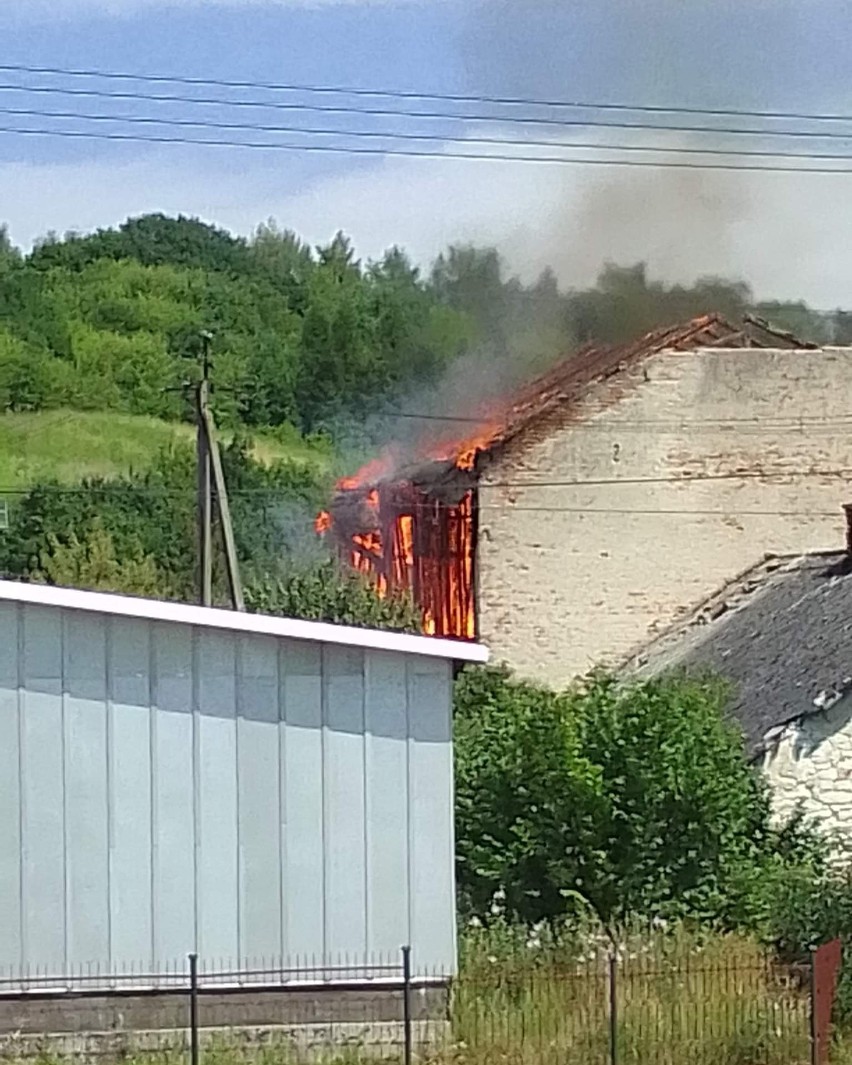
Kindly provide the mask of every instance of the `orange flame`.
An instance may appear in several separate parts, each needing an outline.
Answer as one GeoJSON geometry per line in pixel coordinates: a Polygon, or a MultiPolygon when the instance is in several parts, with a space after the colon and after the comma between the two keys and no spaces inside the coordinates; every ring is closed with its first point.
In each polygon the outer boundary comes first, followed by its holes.
{"type": "MultiPolygon", "coordinates": [[[[335,532],[343,559],[355,570],[370,577],[379,597],[402,592],[410,594],[422,612],[424,634],[474,639],[476,632],[474,575],[474,495],[471,489],[458,504],[443,503],[409,482],[392,481],[393,472],[399,465],[399,455],[390,449],[338,483],[338,490],[359,492],[362,518],[373,526],[369,531],[348,532],[336,526],[333,514],[322,512],[315,522],[318,533],[335,532]],[[373,514],[365,520],[365,510],[373,514]]],[[[433,459],[453,462],[461,470],[473,470],[479,453],[491,444],[500,425],[492,418],[467,437],[436,441],[428,450],[433,459]]]]}

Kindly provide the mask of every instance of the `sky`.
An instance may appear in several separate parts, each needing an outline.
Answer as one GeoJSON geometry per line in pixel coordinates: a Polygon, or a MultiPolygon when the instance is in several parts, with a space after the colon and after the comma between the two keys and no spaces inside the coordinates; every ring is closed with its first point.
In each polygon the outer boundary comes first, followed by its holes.
{"type": "MultiPolygon", "coordinates": [[[[398,243],[425,264],[452,240],[497,244],[510,269],[529,279],[551,264],[564,286],[588,284],[605,261],[648,261],[651,276],[685,283],[708,273],[745,279],[761,298],[804,298],[817,307],[852,306],[852,174],[752,173],[454,159],[451,151],[565,155],[565,144],[706,146],[695,134],[613,129],[507,125],[499,116],[677,122],[676,116],[646,113],[514,107],[160,83],[121,82],[0,70],[0,219],[25,248],[48,231],[85,231],[149,211],[188,214],[245,234],[270,217],[316,244],[345,229],[364,258],[398,243]],[[261,142],[370,147],[363,155],[23,135],[21,128],[261,142]],[[450,120],[299,110],[303,104],[462,112],[474,117],[450,120]],[[280,127],[277,131],[154,125],[137,120],[148,118],[280,127]],[[432,136],[427,142],[298,132],[306,128],[432,136]],[[118,92],[183,96],[166,102],[80,94],[118,92]],[[387,145],[432,151],[437,158],[408,158],[382,154],[387,145]],[[475,143],[481,139],[541,138],[543,147],[475,143]],[[111,115],[109,122],[67,115],[111,115]]],[[[852,114],[852,91],[847,72],[852,25],[845,0],[454,0],[2,0],[0,63],[233,81],[597,103],[852,114]]],[[[762,119],[760,128],[832,130],[834,139],[715,138],[716,146],[849,154],[852,170],[852,122],[825,124],[762,119]]],[[[600,148],[570,150],[572,158],[649,158],[600,148]]],[[[716,118],[717,125],[749,124],[748,119],[716,118]]]]}

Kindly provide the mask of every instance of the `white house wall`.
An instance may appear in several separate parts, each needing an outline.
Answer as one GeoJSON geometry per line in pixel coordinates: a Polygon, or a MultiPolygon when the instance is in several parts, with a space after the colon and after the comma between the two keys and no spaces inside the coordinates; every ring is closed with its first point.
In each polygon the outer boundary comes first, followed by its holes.
{"type": "Polygon", "coordinates": [[[179,964],[196,949],[204,965],[264,958],[331,963],[337,958],[397,960],[402,944],[412,943],[416,968],[452,971],[455,959],[450,661],[407,654],[205,629],[186,625],[0,601],[0,969],[62,972],[91,964],[114,972],[179,964]]]}
{"type": "Polygon", "coordinates": [[[771,787],[773,808],[779,818],[788,819],[799,807],[807,817],[818,819],[827,831],[838,834],[847,848],[852,840],[852,700],[846,698],[832,707],[785,727],[773,740],[763,760],[763,767],[771,787]]]}
{"type": "Polygon", "coordinates": [[[557,429],[544,423],[527,431],[481,478],[477,570],[480,633],[496,660],[504,660],[524,675],[560,686],[599,664],[616,665],[768,552],[787,553],[840,548],[846,539],[841,504],[849,502],[848,472],[852,467],[852,435],[844,432],[852,367],[852,349],[798,350],[715,350],[664,352],[592,386],[572,408],[570,423],[557,429]]]}

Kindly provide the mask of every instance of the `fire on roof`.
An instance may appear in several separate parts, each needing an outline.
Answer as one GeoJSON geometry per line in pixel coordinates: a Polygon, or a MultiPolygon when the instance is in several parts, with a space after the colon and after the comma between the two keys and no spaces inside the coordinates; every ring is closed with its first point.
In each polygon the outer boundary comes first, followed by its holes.
{"type": "Polygon", "coordinates": [[[470,432],[430,442],[428,452],[402,463],[392,447],[351,476],[341,480],[329,509],[318,516],[315,525],[318,533],[331,536],[343,562],[372,579],[379,595],[409,593],[422,612],[425,633],[471,640],[477,637],[475,574],[477,542],[477,482],[483,456],[492,456],[534,423],[548,424],[552,418],[566,417],[591,385],[652,354],[667,350],[694,350],[702,348],[815,348],[750,316],[737,326],[714,313],[674,326],[655,330],[632,344],[616,347],[586,346],[502,402],[482,411],[481,423],[470,432]]]}

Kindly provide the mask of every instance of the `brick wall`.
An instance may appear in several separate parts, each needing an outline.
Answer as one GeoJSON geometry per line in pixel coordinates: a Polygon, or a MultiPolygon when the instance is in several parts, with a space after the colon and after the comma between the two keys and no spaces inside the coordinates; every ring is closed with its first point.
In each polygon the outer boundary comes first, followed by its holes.
{"type": "Polygon", "coordinates": [[[560,685],[597,664],[615,664],[767,553],[841,548],[845,541],[841,504],[852,500],[852,477],[804,476],[806,470],[852,469],[852,348],[805,352],[749,350],[662,353],[593,387],[561,428],[540,424],[513,445],[482,475],[478,574],[480,631],[497,661],[506,661],[522,674],[560,685]],[[615,481],[574,487],[519,486],[521,481],[615,481]],[[685,476],[712,476],[744,471],[758,478],[683,482],[685,476]]]}

